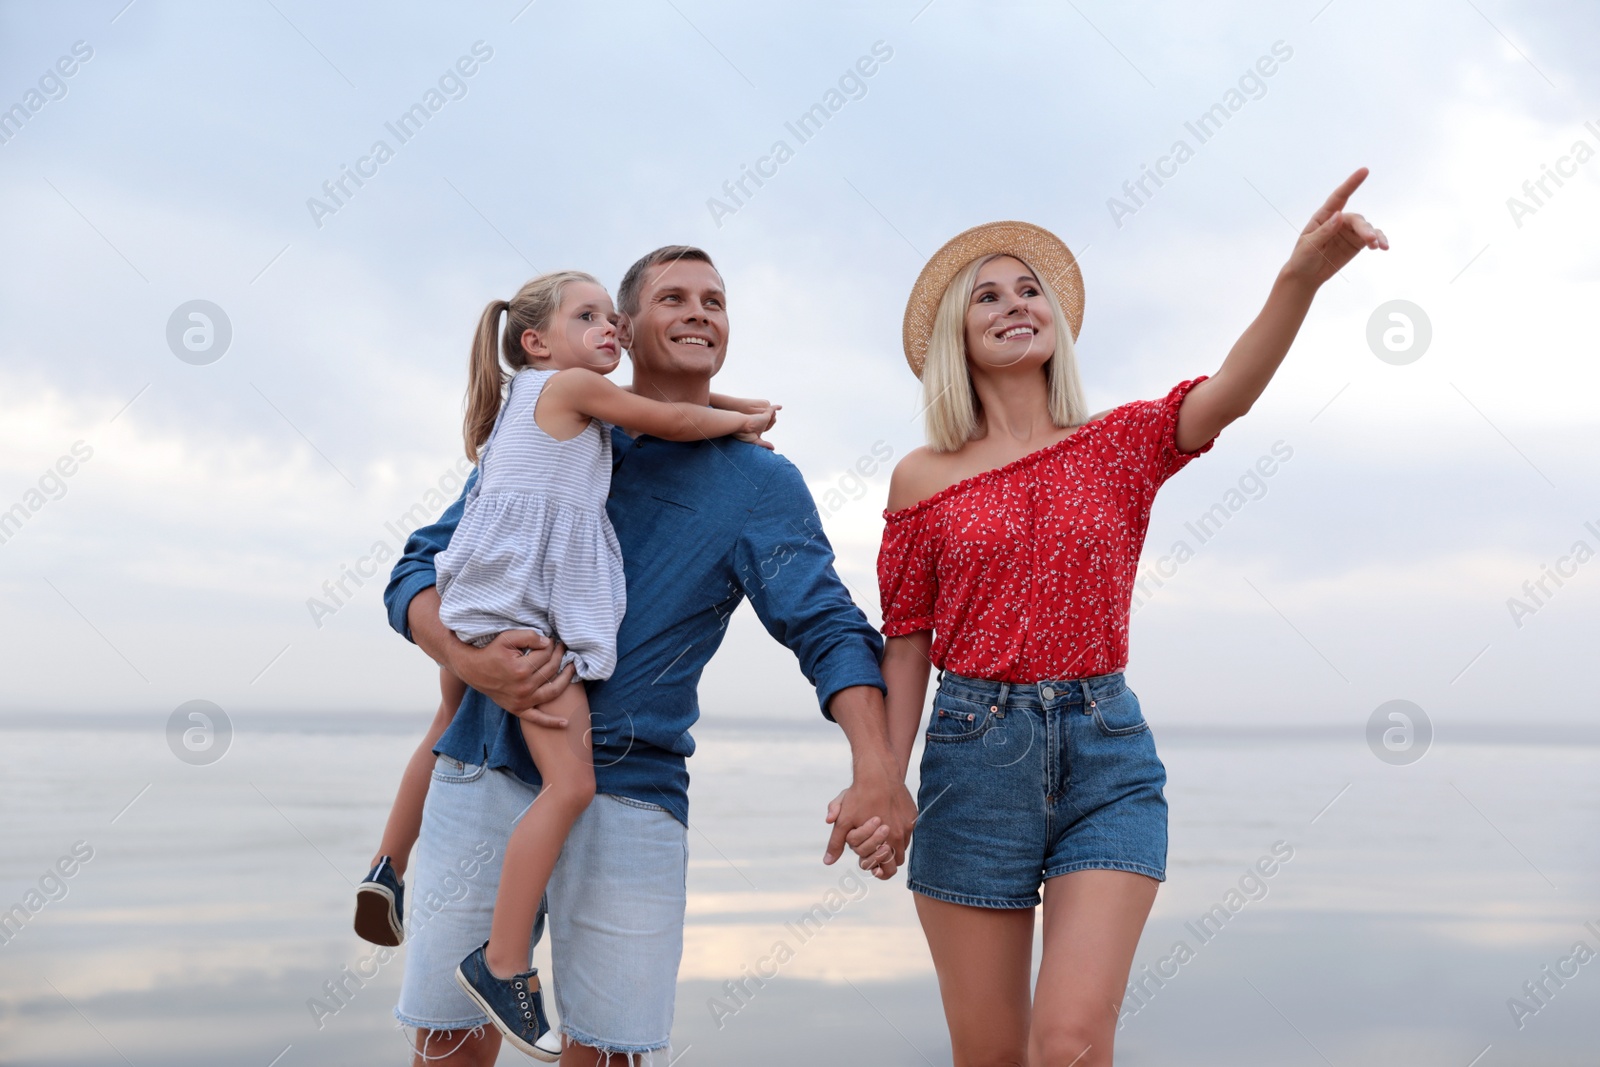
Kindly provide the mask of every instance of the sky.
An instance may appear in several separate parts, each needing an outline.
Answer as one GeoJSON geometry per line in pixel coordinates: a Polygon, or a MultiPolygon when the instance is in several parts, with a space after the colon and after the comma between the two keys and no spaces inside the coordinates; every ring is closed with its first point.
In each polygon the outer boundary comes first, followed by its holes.
{"type": "MultiPolygon", "coordinates": [[[[1591,721],[1600,582],[1594,294],[1600,275],[1600,75],[1585,47],[1600,29],[1590,5],[1493,0],[1000,4],[947,0],[778,6],[678,0],[586,5],[510,2],[398,8],[278,0],[227,5],[113,1],[0,9],[0,226],[0,473],[1,712],[162,714],[198,698],[235,712],[420,710],[435,701],[432,665],[386,626],[382,579],[415,515],[436,513],[459,483],[465,355],[480,309],[544,269],[584,268],[613,287],[635,257],[665,242],[705,246],[727,279],[732,343],[718,389],[784,404],[773,441],[807,476],[853,596],[877,623],[875,560],[891,464],[922,442],[918,390],[898,343],[905,298],[926,257],[957,232],[988,219],[1019,218],[1051,228],[1081,257],[1087,309],[1078,349],[1092,411],[1160,394],[1217,366],[1260,307],[1301,226],[1341,180],[1362,165],[1372,173],[1349,205],[1386,231],[1393,248],[1363,254],[1323,288],[1283,368],[1255,409],[1162,490],[1150,526],[1127,675],[1157,726],[1338,724],[1359,731],[1384,701],[1413,700],[1442,734],[1457,724],[1591,721]],[[336,610],[311,610],[351,568],[336,610]],[[826,122],[795,125],[818,104],[826,122]]],[[[816,713],[803,676],[744,608],[701,687],[706,715],[793,718],[816,713]]]]}

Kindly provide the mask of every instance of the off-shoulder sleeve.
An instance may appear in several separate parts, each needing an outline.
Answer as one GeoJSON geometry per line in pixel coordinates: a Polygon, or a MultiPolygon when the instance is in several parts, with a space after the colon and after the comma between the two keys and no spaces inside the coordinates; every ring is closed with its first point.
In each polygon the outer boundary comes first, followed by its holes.
{"type": "Polygon", "coordinates": [[[886,524],[878,560],[883,635],[892,637],[933,629],[937,589],[936,568],[937,540],[933,509],[924,505],[894,513],[885,513],[886,524]]]}
{"type": "Polygon", "coordinates": [[[1127,442],[1147,459],[1154,484],[1160,485],[1195,458],[1211,449],[1215,442],[1215,436],[1194,452],[1179,451],[1176,440],[1179,411],[1184,398],[1190,390],[1209,376],[1202,376],[1179,383],[1164,398],[1130,403],[1120,410],[1127,442]]]}

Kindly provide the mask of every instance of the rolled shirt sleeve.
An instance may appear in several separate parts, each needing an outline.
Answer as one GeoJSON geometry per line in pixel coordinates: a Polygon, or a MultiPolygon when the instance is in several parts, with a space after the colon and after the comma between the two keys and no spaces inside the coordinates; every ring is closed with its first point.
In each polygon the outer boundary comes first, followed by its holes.
{"type": "Polygon", "coordinates": [[[882,639],[853,600],[834,568],[835,557],[809,491],[797,469],[785,460],[774,470],[740,534],[735,553],[737,581],[767,631],[793,652],[803,673],[816,691],[822,713],[831,720],[828,703],[842,689],[863,685],[886,689],[881,673],[882,639]]]}

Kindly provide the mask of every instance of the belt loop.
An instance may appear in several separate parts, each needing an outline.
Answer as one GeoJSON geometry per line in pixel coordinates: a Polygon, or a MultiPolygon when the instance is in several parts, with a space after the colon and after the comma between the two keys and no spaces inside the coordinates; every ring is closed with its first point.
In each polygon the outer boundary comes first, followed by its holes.
{"type": "Polygon", "coordinates": [[[1086,678],[1080,680],[1082,691],[1084,710],[1084,714],[1091,714],[1096,706],[1096,701],[1093,695],[1090,679],[1086,678]]]}
{"type": "Polygon", "coordinates": [[[1009,682],[1001,682],[997,698],[996,704],[992,706],[992,712],[1000,717],[1004,716],[1008,696],[1011,686],[1009,682]]]}

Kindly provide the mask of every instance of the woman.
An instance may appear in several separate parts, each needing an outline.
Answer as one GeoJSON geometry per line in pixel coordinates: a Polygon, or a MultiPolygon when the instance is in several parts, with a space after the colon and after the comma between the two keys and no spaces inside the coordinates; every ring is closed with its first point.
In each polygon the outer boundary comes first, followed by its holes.
{"type": "Polygon", "coordinates": [[[1165,771],[1134,694],[1124,683],[1131,587],[1157,488],[1252,407],[1283,360],[1318,288],[1363,248],[1388,248],[1384,234],[1343,206],[1368,173],[1362,167],[1334,192],[1303,231],[1261,311],[1214,375],[1183,382],[1159,401],[1134,402],[1087,419],[1072,344],[1084,310],[1081,275],[1070,250],[1046,231],[1020,223],[995,223],[962,233],[931,258],[913,290],[903,327],[907,359],[923,382],[929,445],[905,456],[893,474],[879,563],[890,730],[903,769],[909,762],[932,665],[941,670],[922,757],[918,823],[907,877],[937,971],[956,1063],[1091,1067],[1111,1064],[1116,1021],[1137,943],[1166,867],[1165,771]],[[1043,956],[1036,990],[1029,992],[1034,917],[1043,886],[1043,956]]]}

